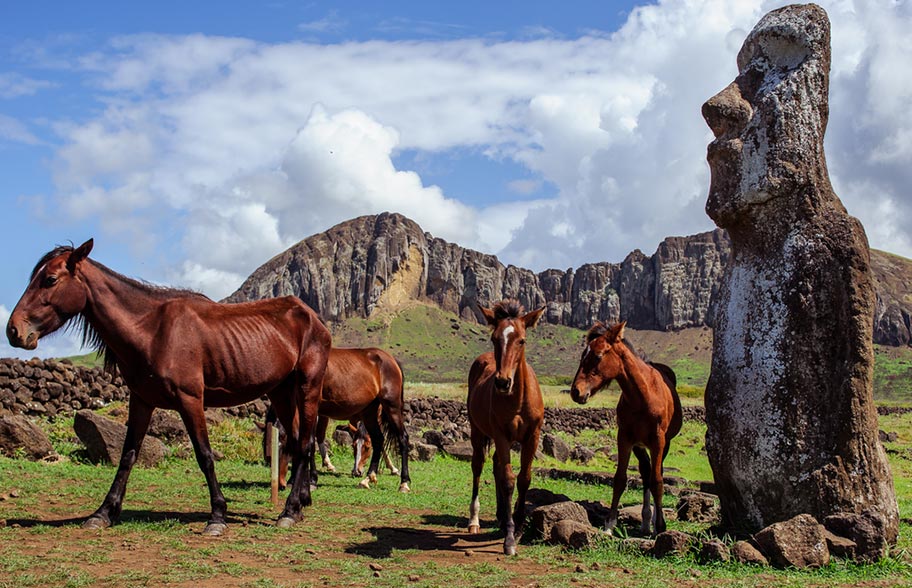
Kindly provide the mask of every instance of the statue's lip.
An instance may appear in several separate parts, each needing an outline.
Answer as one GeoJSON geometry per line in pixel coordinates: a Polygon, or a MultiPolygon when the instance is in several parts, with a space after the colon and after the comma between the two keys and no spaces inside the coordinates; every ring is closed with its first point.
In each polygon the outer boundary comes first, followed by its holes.
{"type": "Polygon", "coordinates": [[[712,159],[719,156],[734,155],[740,154],[743,148],[743,143],[740,138],[725,138],[723,137],[710,142],[707,147],[707,158],[712,159]]]}

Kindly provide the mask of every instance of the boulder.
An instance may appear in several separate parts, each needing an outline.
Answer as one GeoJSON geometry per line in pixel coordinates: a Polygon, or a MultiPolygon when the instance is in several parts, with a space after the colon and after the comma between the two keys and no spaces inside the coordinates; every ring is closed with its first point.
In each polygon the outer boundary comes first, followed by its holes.
{"type": "Polygon", "coordinates": [[[873,399],[873,321],[877,301],[867,239],[861,223],[847,214],[828,177],[823,141],[829,112],[830,25],[826,12],[815,4],[784,6],[765,15],[746,38],[737,59],[738,78],[704,104],[703,115],[716,138],[706,152],[712,176],[705,210],[718,226],[729,231],[731,255],[714,301],[710,322],[714,328],[712,367],[705,393],[707,452],[721,501],[722,526],[752,532],[805,512],[820,520],[837,512],[874,509],[887,521],[883,531],[890,544],[897,539],[899,516],[889,463],[878,439],[877,414],[873,399]]]}
{"type": "Polygon", "coordinates": [[[467,441],[460,441],[462,442],[450,443],[443,448],[443,451],[455,459],[463,461],[471,461],[473,453],[473,449],[471,443],[467,441]]]}
{"type": "Polygon", "coordinates": [[[699,562],[704,564],[719,563],[723,563],[728,562],[731,558],[731,553],[728,547],[720,540],[714,539],[715,540],[702,541],[697,558],[699,562]]]}
{"type": "Polygon", "coordinates": [[[550,537],[552,528],[558,521],[569,520],[590,526],[586,509],[571,500],[538,507],[531,511],[529,518],[528,532],[531,537],[546,539],[550,537]]]}
{"type": "Polygon", "coordinates": [[[677,517],[680,521],[704,523],[713,523],[718,522],[719,516],[719,506],[717,498],[712,495],[699,492],[688,492],[680,494],[676,508],[677,517]]]}
{"type": "Polygon", "coordinates": [[[549,538],[550,543],[572,548],[575,549],[582,549],[591,546],[594,538],[598,535],[598,531],[593,527],[587,523],[582,523],[576,520],[568,519],[563,519],[556,522],[551,528],[549,538]]]}
{"type": "Polygon", "coordinates": [[[22,455],[34,462],[53,454],[54,450],[49,440],[42,430],[23,415],[5,415],[0,417],[0,454],[12,457],[22,455]]]}
{"type": "Polygon", "coordinates": [[[695,537],[680,531],[670,530],[658,534],[655,538],[655,542],[653,547],[650,551],[650,555],[657,558],[663,558],[672,555],[685,555],[696,541],[695,537]]]}
{"type": "Polygon", "coordinates": [[[542,439],[542,452],[546,455],[554,458],[561,462],[565,462],[570,458],[571,448],[565,441],[555,435],[549,433],[544,435],[542,439]]]}
{"type": "Polygon", "coordinates": [[[442,450],[444,446],[452,442],[452,441],[445,436],[442,432],[435,430],[427,430],[423,435],[423,439],[425,443],[435,446],[442,450]]]}
{"type": "Polygon", "coordinates": [[[781,568],[793,567],[799,569],[821,567],[829,563],[830,557],[823,525],[819,524],[811,515],[802,514],[785,521],[771,525],[757,533],[755,537],[763,553],[774,566],[781,568]]]}
{"type": "Polygon", "coordinates": [[[732,546],[731,551],[732,558],[737,562],[743,564],[765,566],[769,565],[767,558],[753,545],[746,541],[738,541],[732,546]]]}
{"type": "Polygon", "coordinates": [[[829,552],[834,556],[851,560],[856,560],[857,546],[855,542],[847,538],[836,535],[829,530],[825,530],[824,534],[829,552]]]}
{"type": "MultiPolygon", "coordinates": [[[[121,456],[127,427],[117,422],[102,416],[90,410],[81,410],[76,413],[74,421],[74,431],[85,446],[90,460],[97,463],[107,463],[118,464],[121,456]]],[[[146,436],[144,440],[137,460],[137,464],[148,467],[154,466],[161,462],[167,454],[167,449],[161,441],[153,437],[146,436]]]]}
{"type": "Polygon", "coordinates": [[[833,534],[847,539],[855,544],[855,552],[852,558],[865,563],[875,562],[887,556],[889,549],[889,545],[886,540],[885,522],[882,516],[876,511],[867,511],[861,514],[851,513],[839,513],[826,517],[823,521],[824,527],[833,534]]]}
{"type": "Polygon", "coordinates": [[[165,410],[156,410],[152,416],[147,434],[166,442],[177,442],[189,440],[185,427],[181,419],[173,411],[165,410]]]}
{"type": "Polygon", "coordinates": [[[427,462],[432,461],[438,452],[438,447],[419,441],[412,441],[409,456],[416,461],[427,462]]]}

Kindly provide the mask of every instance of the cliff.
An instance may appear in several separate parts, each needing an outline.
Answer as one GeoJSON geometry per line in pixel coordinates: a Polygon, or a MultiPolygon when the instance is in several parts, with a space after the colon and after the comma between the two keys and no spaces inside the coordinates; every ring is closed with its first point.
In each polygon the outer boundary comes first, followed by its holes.
{"type": "MultiPolygon", "coordinates": [[[[636,249],[620,263],[599,262],[564,271],[550,268],[537,274],[527,269],[503,265],[495,256],[466,249],[423,232],[416,223],[398,214],[387,213],[353,219],[306,239],[262,265],[226,301],[236,302],[283,295],[297,295],[328,321],[370,316],[375,310],[413,299],[431,303],[466,318],[482,319],[475,302],[486,305],[505,297],[517,297],[528,310],[545,304],[547,322],[586,329],[596,320],[611,321],[626,320],[633,329],[670,330],[703,325],[731,250],[726,232],[718,230],[685,237],[667,237],[650,257],[636,249]]],[[[912,297],[907,289],[912,275],[912,261],[872,250],[877,297],[874,342],[892,345],[908,345],[912,339],[912,297]]]]}

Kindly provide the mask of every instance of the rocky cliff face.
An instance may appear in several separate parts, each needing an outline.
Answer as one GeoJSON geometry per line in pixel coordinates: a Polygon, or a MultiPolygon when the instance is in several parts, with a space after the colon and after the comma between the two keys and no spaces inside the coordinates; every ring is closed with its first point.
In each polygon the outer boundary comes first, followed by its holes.
{"type": "MultiPolygon", "coordinates": [[[[427,234],[414,222],[396,213],[359,217],[304,240],[257,269],[227,301],[236,302],[289,294],[299,296],[326,320],[333,321],[355,316],[368,317],[384,300],[384,294],[407,283],[405,295],[436,304],[465,318],[481,319],[475,302],[487,305],[505,297],[517,297],[528,310],[545,304],[547,322],[586,329],[596,320],[610,321],[625,320],[634,329],[671,330],[706,324],[710,305],[732,251],[726,232],[719,230],[686,237],[668,237],[651,257],[636,249],[620,263],[595,263],[564,271],[551,268],[537,274],[529,270],[501,264],[495,256],[469,250],[427,234]]],[[[912,339],[912,296],[905,290],[912,263],[902,258],[873,251],[872,262],[878,287],[875,341],[893,345],[907,345],[912,339]]]]}

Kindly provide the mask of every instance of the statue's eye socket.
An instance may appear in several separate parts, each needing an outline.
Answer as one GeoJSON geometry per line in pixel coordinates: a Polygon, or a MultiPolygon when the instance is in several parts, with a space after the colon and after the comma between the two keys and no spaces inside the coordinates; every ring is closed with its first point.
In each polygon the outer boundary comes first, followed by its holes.
{"type": "Polygon", "coordinates": [[[58,280],[56,276],[54,275],[48,275],[43,279],[42,284],[43,287],[50,287],[56,284],[58,280]]]}

